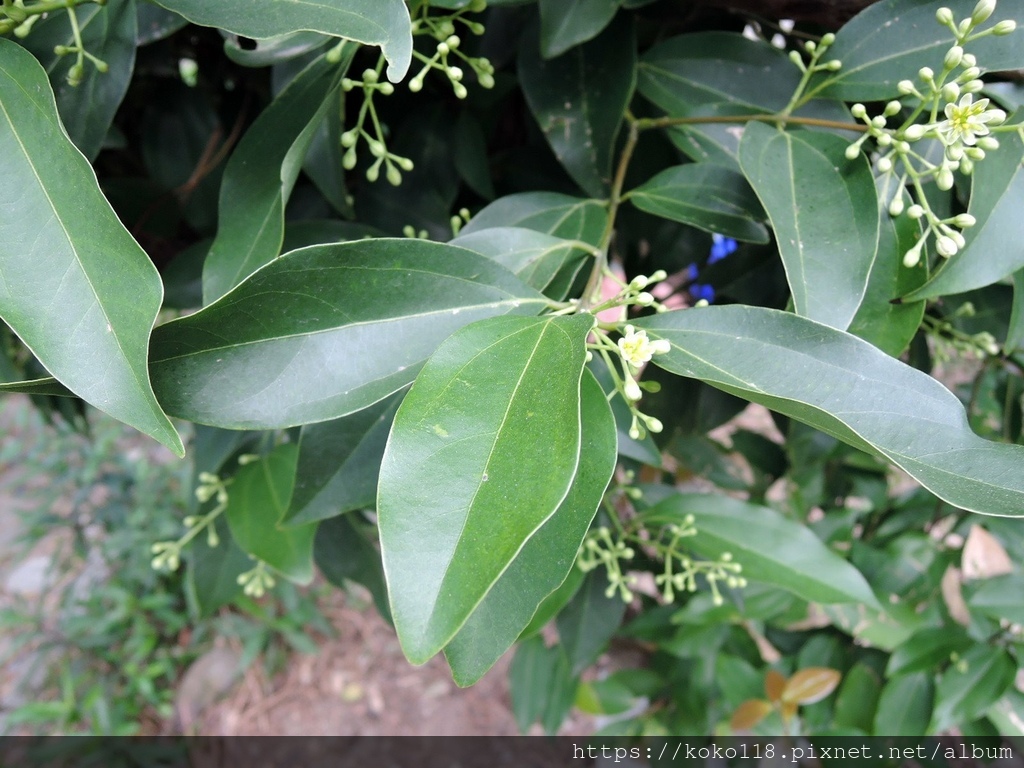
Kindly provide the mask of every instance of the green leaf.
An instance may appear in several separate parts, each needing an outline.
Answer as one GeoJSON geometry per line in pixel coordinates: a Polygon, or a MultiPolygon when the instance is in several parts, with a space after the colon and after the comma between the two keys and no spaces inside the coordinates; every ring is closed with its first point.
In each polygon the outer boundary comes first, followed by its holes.
{"type": "MultiPolygon", "coordinates": [[[[949,259],[925,285],[909,294],[908,299],[924,299],[964,292],[987,285],[1010,275],[1024,267],[1024,217],[1020,214],[1024,206],[1024,169],[1020,163],[1024,153],[1024,142],[1018,133],[1000,134],[998,149],[987,153],[984,161],[978,163],[973,175],[972,191],[968,211],[978,220],[975,226],[964,231],[965,248],[949,259]]],[[[1024,115],[1023,110],[1015,114],[1015,120],[1024,115]]]]}
{"type": "Polygon", "coordinates": [[[626,604],[619,596],[617,591],[608,594],[610,588],[606,572],[603,568],[589,573],[580,589],[558,617],[556,622],[561,647],[565,653],[573,675],[577,675],[596,661],[618,629],[625,613],[626,604]]]}
{"type": "Polygon", "coordinates": [[[687,545],[703,557],[717,559],[728,551],[742,567],[742,576],[748,580],[777,585],[809,601],[828,604],[854,602],[877,606],[877,601],[869,585],[857,569],[830,549],[803,525],[788,519],[774,510],[719,495],[675,494],[638,516],[645,525],[679,523],[688,515],[693,515],[699,535],[687,540],[687,545]]]}
{"type": "Polygon", "coordinates": [[[875,670],[863,662],[858,662],[846,673],[836,698],[834,709],[834,723],[837,728],[855,728],[865,733],[871,733],[875,714],[881,690],[881,683],[875,670]]]}
{"type": "Polygon", "coordinates": [[[786,271],[796,313],[843,330],[848,328],[864,299],[876,252],[879,223],[878,201],[873,176],[864,156],[848,161],[843,154],[849,142],[831,134],[781,130],[756,122],[745,127],[739,150],[740,165],[768,213],[786,271]]]}
{"type": "MultiPolygon", "coordinates": [[[[554,59],[544,61],[530,39],[518,60],[520,84],[528,104],[556,157],[570,175],[588,195],[599,198],[608,196],[612,174],[612,156],[616,137],[636,84],[636,45],[632,23],[627,21],[611,26],[596,38],[554,59]]],[[[554,0],[560,9],[573,4],[564,0],[554,0]]],[[[578,19],[574,19],[573,29],[578,30],[578,19]]]]}
{"type": "Polygon", "coordinates": [[[961,653],[969,648],[973,643],[964,630],[958,627],[929,627],[918,631],[894,650],[888,661],[885,672],[887,677],[922,671],[931,671],[945,666],[951,659],[952,655],[961,653]]]}
{"type": "Polygon", "coordinates": [[[1005,344],[1006,352],[1011,353],[1024,348],[1024,268],[1013,274],[1014,294],[1010,321],[1005,344]]]}
{"type": "Polygon", "coordinates": [[[545,58],[557,57],[572,48],[597,36],[611,21],[619,7],[619,0],[540,0],[539,5],[541,24],[540,36],[542,52],[545,58]]]}
{"type": "Polygon", "coordinates": [[[457,237],[450,243],[487,256],[508,269],[532,287],[542,292],[554,288],[557,300],[564,298],[563,287],[567,291],[571,280],[565,276],[574,277],[592,256],[592,249],[582,243],[567,240],[520,227],[497,227],[490,229],[481,229],[457,237]]]}
{"type": "Polygon", "coordinates": [[[558,193],[548,192],[527,192],[506,196],[491,203],[473,217],[462,231],[463,235],[498,227],[521,227],[569,240],[582,241],[596,246],[600,241],[607,222],[607,210],[600,201],[581,199],[558,193]]]}
{"type": "Polygon", "coordinates": [[[560,586],[543,600],[536,610],[528,625],[524,628],[518,640],[525,640],[541,632],[561,611],[573,598],[580,588],[586,576],[579,568],[571,568],[567,576],[560,586]]]}
{"type": "Polygon", "coordinates": [[[137,32],[136,45],[140,47],[162,40],[187,25],[187,20],[173,12],[144,0],[136,3],[137,15],[137,32]]]}
{"type": "Polygon", "coordinates": [[[204,303],[209,304],[222,296],[259,268],[278,256],[284,235],[284,208],[300,170],[303,157],[331,102],[347,64],[330,63],[325,56],[320,56],[305,68],[279,95],[248,130],[233,153],[225,171],[220,193],[218,231],[204,264],[203,279],[204,303]]]}
{"type": "Polygon", "coordinates": [[[575,562],[577,553],[607,487],[615,466],[617,453],[615,426],[607,400],[601,387],[589,372],[584,372],[580,385],[581,433],[580,462],[568,493],[555,512],[526,543],[480,604],[445,649],[445,654],[457,683],[461,686],[473,685],[509,649],[529,624],[543,601],[567,580],[575,562]]]}
{"type": "Polygon", "coordinates": [[[213,523],[219,539],[218,547],[209,547],[204,540],[193,543],[187,551],[186,588],[203,618],[213,616],[219,608],[230,603],[243,593],[237,577],[252,567],[252,560],[235,542],[223,517],[218,517],[213,523]]]}
{"type": "MultiPolygon", "coordinates": [[[[670,116],[680,118],[719,118],[727,116],[776,113],[786,107],[800,80],[800,73],[783,52],[764,41],[752,41],[737,33],[713,31],[681,35],[655,45],[642,57],[638,71],[638,91],[670,116]]],[[[683,152],[696,161],[708,161],[738,170],[736,156],[744,127],[738,122],[734,124],[689,125],[672,128],[670,136],[683,152]]],[[[812,102],[794,113],[800,116],[849,121],[849,114],[840,103],[818,101],[812,102]]]]}
{"type": "Polygon", "coordinates": [[[78,58],[73,54],[58,56],[54,53],[55,46],[73,46],[75,41],[68,13],[52,13],[34,25],[24,44],[45,67],[54,91],[62,123],[71,139],[87,158],[93,160],[99,152],[118,108],[127,90],[134,68],[137,31],[135,0],[109,0],[104,6],[84,5],[75,11],[83,45],[87,51],[105,62],[109,69],[102,73],[90,62],[85,62],[84,76],[78,86],[71,86],[67,80],[67,74],[78,58]]]}
{"type": "Polygon", "coordinates": [[[958,663],[949,667],[939,680],[936,690],[936,701],[931,723],[930,731],[943,731],[952,726],[976,719],[1001,697],[1013,683],[1016,670],[1016,665],[1005,649],[980,644],[974,646],[963,655],[958,663]]]}
{"type": "Polygon", "coordinates": [[[644,184],[628,193],[628,199],[638,208],[649,213],[711,232],[750,242],[768,243],[768,231],[760,221],[764,219],[763,209],[744,177],[732,170],[709,163],[694,163],[669,168],[659,173],[644,184]]]}
{"type": "Polygon", "coordinates": [[[322,521],[317,530],[314,545],[314,559],[328,581],[340,588],[344,588],[346,579],[364,585],[370,592],[378,611],[383,617],[390,620],[386,588],[380,554],[374,544],[357,522],[357,515],[345,514],[322,521]]]}
{"type": "Polygon", "coordinates": [[[866,291],[848,330],[895,357],[902,353],[918,330],[925,310],[925,301],[905,301],[893,303],[895,299],[918,287],[928,278],[925,269],[906,269],[902,263],[902,257],[914,244],[920,235],[920,223],[907,216],[892,217],[888,214],[887,207],[894,194],[899,194],[909,203],[909,197],[890,174],[876,179],[879,202],[879,235],[875,258],[871,266],[866,291]]]}
{"type": "Polygon", "coordinates": [[[874,736],[920,736],[926,733],[931,718],[935,689],[932,674],[928,670],[899,676],[888,681],[882,689],[874,719],[874,736]]]}
{"type": "Polygon", "coordinates": [[[57,397],[76,397],[75,393],[70,390],[52,377],[41,379],[15,381],[0,383],[0,392],[19,393],[33,395],[57,397]]]}
{"type": "Polygon", "coordinates": [[[423,363],[449,334],[474,320],[508,313],[536,314],[546,300],[500,266],[475,253],[447,245],[410,239],[378,239],[309,247],[286,254],[258,271],[224,298],[201,311],[162,326],[154,332],[152,376],[162,401],[170,412],[188,420],[232,428],[277,428],[334,419],[369,406],[410,383],[423,363]]]}
{"type": "Polygon", "coordinates": [[[274,449],[271,453],[239,468],[229,489],[228,505],[225,514],[233,537],[239,547],[253,557],[263,561],[296,583],[307,584],[313,579],[313,543],[317,524],[282,529],[279,523],[286,510],[294,482],[298,449],[294,444],[283,444],[274,449]]]}
{"type": "MultiPolygon", "coordinates": [[[[840,60],[843,67],[836,73],[819,75],[812,81],[810,92],[848,101],[879,101],[899,96],[898,81],[905,79],[917,81],[919,68],[927,66],[941,72],[944,54],[954,43],[950,29],[936,22],[935,15],[938,4],[929,0],[885,0],[869,6],[840,29],[825,57],[840,60]]],[[[989,36],[970,42],[965,50],[975,55],[982,71],[1003,71],[1024,67],[1024,58],[1017,33],[1001,37],[989,36]]],[[[987,28],[1001,19],[1015,18],[1019,29],[1024,23],[1024,9],[1015,3],[1001,2],[994,16],[982,28],[987,28]]],[[[957,21],[970,16],[977,0],[946,0],[941,4],[950,8],[957,21]]]]}
{"type": "Polygon", "coordinates": [[[967,601],[970,608],[978,610],[985,615],[997,620],[1005,619],[1014,624],[1024,624],[1024,605],[1021,601],[1021,596],[1024,592],[1024,574],[1018,572],[985,580],[980,587],[967,601]]]}
{"type": "Polygon", "coordinates": [[[180,439],[154,396],[146,366],[148,339],[162,300],[160,277],[147,255],[124,228],[99,189],[91,166],[64,134],[45,72],[30,53],[11,41],[0,39],[0,152],[5,170],[0,176],[0,199],[5,201],[0,224],[0,315],[54,377],[89,403],[163,443],[181,456],[185,453],[180,439]]]}
{"type": "Polygon", "coordinates": [[[486,200],[491,200],[496,196],[490,170],[490,160],[487,149],[487,140],[479,120],[468,110],[463,110],[459,116],[456,129],[454,164],[460,176],[471,189],[486,200]]]}
{"type": "Polygon", "coordinates": [[[388,61],[387,75],[392,82],[399,82],[409,70],[412,54],[411,21],[404,0],[217,0],[153,0],[159,5],[176,12],[198,25],[218,28],[251,38],[264,39],[299,31],[317,32],[380,47],[388,61]]]}
{"type": "Polygon", "coordinates": [[[546,648],[543,638],[538,636],[519,644],[509,670],[509,684],[513,715],[521,731],[525,732],[534,722],[541,721],[549,735],[555,733],[572,705],[579,682],[571,673],[567,658],[560,647],[546,648]]]}
{"type": "Polygon", "coordinates": [[[860,449],[883,456],[901,468],[942,499],[962,509],[1001,516],[1018,517],[1024,514],[1024,478],[1019,470],[1024,460],[1024,446],[998,444],[978,438],[970,429],[961,403],[950,391],[929,376],[898,361],[856,337],[788,313],[756,307],[726,306],[671,312],[635,321],[635,325],[671,342],[672,350],[653,361],[673,373],[693,377],[792,417],[860,449]]]}
{"type": "Polygon", "coordinates": [[[290,526],[326,519],[346,512],[374,507],[380,463],[394,416],[402,397],[400,392],[371,406],[336,420],[303,426],[299,443],[299,457],[294,491],[283,522],[290,526]]]}
{"type": "MultiPolygon", "coordinates": [[[[262,39],[242,38],[232,35],[227,35],[224,44],[224,52],[231,61],[246,67],[263,67],[289,60],[310,52],[326,44],[332,38],[316,32],[300,31],[262,39]],[[241,44],[244,39],[248,42],[246,48],[241,44]]],[[[337,113],[333,116],[337,123],[337,113]]]]}
{"type": "Polygon", "coordinates": [[[397,413],[381,468],[377,505],[383,557],[394,621],[404,652],[413,663],[423,663],[448,644],[523,547],[565,499],[578,466],[580,441],[580,381],[585,355],[585,338],[595,320],[590,314],[565,317],[495,318],[475,323],[451,335],[427,362],[397,413]]]}

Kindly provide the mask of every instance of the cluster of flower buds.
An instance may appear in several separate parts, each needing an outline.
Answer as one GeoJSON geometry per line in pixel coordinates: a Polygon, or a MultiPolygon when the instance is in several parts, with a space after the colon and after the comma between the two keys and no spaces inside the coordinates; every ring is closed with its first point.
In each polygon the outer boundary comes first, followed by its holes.
{"type": "Polygon", "coordinates": [[[895,193],[888,206],[889,215],[923,219],[925,233],[903,257],[904,266],[912,267],[920,263],[925,244],[934,237],[935,252],[946,259],[954,255],[966,245],[961,231],[976,224],[974,216],[964,213],[941,219],[932,209],[922,187],[924,183],[933,181],[939,190],[948,191],[954,186],[956,173],[970,176],[976,163],[1000,145],[991,132],[1006,121],[1007,114],[984,98],[974,99],[984,86],[976,57],[963,47],[981,37],[1009,35],[1017,28],[1013,20],[1001,21],[983,30],[977,29],[995,12],[996,0],[980,0],[969,17],[957,22],[949,8],[940,8],[936,14],[937,21],[953,33],[954,42],[944,56],[941,70],[937,74],[931,67],[922,67],[918,73],[919,85],[909,79],[897,83],[900,99],[887,102],[881,114],[870,116],[863,104],[852,104],[851,114],[866,125],[865,133],[846,149],[848,159],[857,158],[866,140],[873,139],[881,151],[875,165],[881,173],[899,175],[895,193]],[[937,162],[926,150],[918,152],[915,145],[925,139],[940,142],[943,152],[937,162]],[[919,202],[907,206],[904,199],[904,188],[909,184],[919,202]]]}
{"type": "Polygon", "coordinates": [[[429,35],[437,41],[433,55],[427,56],[417,51],[412,53],[423,65],[419,72],[409,80],[409,89],[416,93],[423,88],[425,77],[432,69],[441,72],[450,81],[454,94],[461,99],[466,98],[468,92],[463,82],[465,75],[464,67],[470,67],[482,88],[494,87],[494,67],[487,58],[470,56],[462,51],[462,38],[457,34],[456,23],[461,24],[473,35],[482,35],[485,30],[483,24],[465,17],[465,13],[479,13],[486,9],[486,0],[473,0],[464,8],[446,15],[430,16],[427,12],[427,3],[423,7],[423,15],[412,22],[413,35],[429,35]]]}
{"type": "Polygon", "coordinates": [[[235,581],[243,588],[243,593],[247,596],[255,598],[263,597],[267,591],[273,588],[277,582],[267,568],[267,564],[260,559],[254,568],[239,575],[235,581]]]}
{"type": "Polygon", "coordinates": [[[390,96],[394,91],[394,86],[389,82],[380,80],[380,72],[383,66],[382,60],[375,69],[365,69],[360,80],[345,78],[341,81],[344,92],[349,92],[358,87],[362,89],[364,97],[355,126],[341,134],[340,141],[346,151],[341,162],[346,170],[352,170],[357,162],[357,146],[360,139],[364,140],[371,154],[375,159],[366,172],[366,179],[373,183],[379,178],[382,165],[385,169],[385,176],[389,183],[396,186],[400,184],[402,179],[402,171],[408,172],[412,170],[414,165],[412,160],[390,152],[386,145],[385,133],[377,114],[373,100],[374,95],[379,92],[382,96],[390,96]],[[365,128],[368,116],[373,130],[372,134],[365,128]]]}
{"type": "Polygon", "coordinates": [[[841,69],[841,61],[837,59],[825,59],[824,55],[829,47],[835,42],[835,35],[831,33],[826,33],[818,42],[812,41],[805,41],[803,48],[810,57],[810,61],[805,63],[799,51],[795,50],[789,52],[789,59],[807,76],[816,72],[835,72],[841,69]]]}
{"type": "Polygon", "coordinates": [[[635,550],[620,538],[613,538],[609,529],[604,525],[590,532],[578,551],[577,565],[584,572],[588,572],[602,565],[606,568],[609,584],[604,595],[611,599],[617,591],[624,602],[631,602],[634,596],[630,588],[636,584],[636,577],[623,573],[621,562],[632,560],[635,555],[635,550]]]}
{"type": "MultiPolygon", "coordinates": [[[[66,10],[71,20],[73,45],[55,45],[54,52],[59,58],[74,53],[77,59],[69,68],[66,79],[70,86],[77,87],[85,77],[85,63],[87,59],[100,73],[108,73],[109,67],[106,62],[85,50],[80,27],[75,14],[75,3],[68,0],[66,10]]],[[[25,6],[25,0],[2,0],[0,7],[0,35],[12,32],[16,37],[23,38],[29,35],[35,23],[48,12],[54,10],[53,5],[39,3],[29,6],[25,6]]],[[[91,0],[98,5],[105,5],[107,0],[91,0]]]]}

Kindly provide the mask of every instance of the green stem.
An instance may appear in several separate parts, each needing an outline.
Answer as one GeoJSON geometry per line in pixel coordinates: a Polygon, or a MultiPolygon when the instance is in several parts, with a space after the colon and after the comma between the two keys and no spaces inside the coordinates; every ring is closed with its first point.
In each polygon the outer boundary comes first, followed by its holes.
{"type": "MultiPolygon", "coordinates": [[[[51,0],[48,2],[43,2],[33,5],[18,9],[23,11],[26,17],[36,16],[67,8],[69,10],[79,5],[90,3],[102,4],[102,0],[51,0]]],[[[3,7],[0,11],[6,12],[7,8],[14,5],[9,0],[4,0],[3,7]]]]}

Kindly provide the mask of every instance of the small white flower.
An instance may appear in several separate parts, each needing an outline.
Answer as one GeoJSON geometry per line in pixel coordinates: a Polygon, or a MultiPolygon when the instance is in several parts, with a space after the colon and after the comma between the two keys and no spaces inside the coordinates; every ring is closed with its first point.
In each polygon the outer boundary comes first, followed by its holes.
{"type": "Polygon", "coordinates": [[[989,135],[989,122],[998,125],[1006,119],[1006,113],[1000,109],[988,109],[989,99],[982,99],[974,103],[972,93],[963,94],[957,104],[947,104],[944,111],[947,119],[939,124],[938,128],[944,140],[948,145],[963,144],[971,146],[977,142],[977,137],[989,135]]]}
{"type": "Polygon", "coordinates": [[[632,325],[626,325],[625,330],[625,335],[618,340],[618,344],[622,358],[634,367],[638,367],[651,360],[657,349],[656,345],[647,336],[646,331],[640,329],[638,333],[632,325]]]}

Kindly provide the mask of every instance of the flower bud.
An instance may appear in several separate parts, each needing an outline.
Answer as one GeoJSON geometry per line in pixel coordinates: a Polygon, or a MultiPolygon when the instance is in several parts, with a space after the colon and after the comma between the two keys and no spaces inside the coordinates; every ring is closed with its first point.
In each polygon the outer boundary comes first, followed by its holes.
{"type": "Polygon", "coordinates": [[[349,78],[342,78],[342,89],[346,92],[351,91],[355,86],[355,82],[349,78]]]}
{"type": "Polygon", "coordinates": [[[949,229],[947,234],[956,244],[958,249],[963,249],[966,243],[965,239],[961,233],[953,229],[949,229]]]}
{"type": "Polygon", "coordinates": [[[1004,36],[1013,33],[1016,29],[1016,21],[1011,19],[998,22],[992,29],[992,34],[999,36],[1004,36]]]}
{"type": "Polygon", "coordinates": [[[649,431],[653,433],[661,433],[664,428],[662,422],[658,419],[654,417],[648,417],[644,420],[649,431]]]}
{"type": "Polygon", "coordinates": [[[961,213],[953,218],[953,224],[962,229],[969,228],[976,225],[976,219],[973,215],[966,213],[961,213]]]}
{"type": "Polygon", "coordinates": [[[373,69],[369,69],[364,70],[362,74],[362,78],[364,83],[376,83],[379,77],[377,72],[373,69]]]}
{"type": "Polygon", "coordinates": [[[650,277],[643,275],[637,275],[630,281],[630,288],[637,290],[640,290],[644,288],[650,283],[650,277]]]}
{"type": "Polygon", "coordinates": [[[462,80],[464,76],[464,73],[462,69],[456,66],[452,66],[447,69],[448,77],[452,80],[457,82],[462,80]]]}
{"type": "Polygon", "coordinates": [[[964,150],[967,157],[976,162],[984,159],[986,154],[984,150],[978,147],[968,147],[964,150]]]}
{"type": "Polygon", "coordinates": [[[996,0],[979,0],[971,14],[971,19],[974,25],[980,25],[990,17],[994,11],[996,6],[996,0]]]}
{"type": "Polygon", "coordinates": [[[942,167],[936,177],[936,186],[943,191],[947,191],[953,187],[954,179],[952,171],[947,167],[942,167]]]}
{"type": "Polygon", "coordinates": [[[635,381],[628,379],[624,385],[624,393],[627,399],[631,401],[639,401],[642,397],[642,391],[635,381]]]}
{"type": "Polygon", "coordinates": [[[881,147],[889,147],[893,142],[892,136],[887,133],[881,133],[876,139],[877,144],[881,147]]]}
{"type": "Polygon", "coordinates": [[[482,73],[478,78],[479,83],[482,87],[486,89],[490,89],[494,87],[495,82],[493,76],[487,73],[482,73]]]}
{"type": "Polygon", "coordinates": [[[663,269],[657,270],[649,276],[649,281],[653,283],[655,282],[659,282],[667,278],[667,272],[663,269]]]}
{"type": "MultiPolygon", "coordinates": [[[[671,351],[671,343],[665,339],[657,339],[652,342],[653,354],[664,354],[671,351]]],[[[654,386],[658,382],[650,382],[651,387],[649,387],[649,391],[655,392],[660,390],[660,384],[656,390],[654,386]]]]}
{"type": "Polygon", "coordinates": [[[968,157],[964,157],[959,165],[959,169],[961,173],[968,176],[972,174],[974,169],[974,161],[968,157]]]}
{"type": "Polygon", "coordinates": [[[378,89],[381,94],[385,96],[389,96],[393,94],[394,90],[394,86],[389,82],[384,82],[378,86],[378,89]]]}
{"type": "Polygon", "coordinates": [[[820,42],[820,46],[827,47],[832,45],[835,41],[835,34],[830,32],[822,36],[820,42]]]}
{"type": "Polygon", "coordinates": [[[440,54],[444,56],[450,53],[450,49],[449,45],[445,42],[441,42],[437,44],[436,50],[438,54],[440,54]]]}
{"type": "Polygon", "coordinates": [[[379,163],[375,163],[367,169],[366,174],[366,179],[372,183],[376,182],[379,177],[379,170],[380,166],[379,163]]]}
{"type": "Polygon", "coordinates": [[[922,206],[918,204],[913,204],[907,208],[907,216],[912,219],[916,220],[921,218],[924,214],[924,210],[922,206]]]}
{"type": "Polygon", "coordinates": [[[912,81],[908,80],[902,80],[897,83],[897,89],[900,94],[905,95],[909,95],[915,93],[915,87],[912,81]]]}
{"type": "Polygon", "coordinates": [[[371,139],[367,142],[370,153],[375,157],[383,157],[386,153],[386,148],[384,144],[378,140],[374,139],[371,139]]]}
{"type": "Polygon", "coordinates": [[[465,86],[458,82],[453,82],[453,91],[457,98],[464,99],[468,96],[468,92],[465,86]]]}
{"type": "Polygon", "coordinates": [[[945,25],[952,24],[954,19],[953,14],[951,9],[947,7],[940,7],[936,12],[935,17],[938,22],[945,25]]]}
{"type": "Polygon", "coordinates": [[[929,67],[926,66],[919,69],[918,74],[921,80],[928,82],[933,81],[934,75],[934,71],[929,67]]]}
{"type": "Polygon", "coordinates": [[[945,153],[947,158],[952,161],[957,162],[963,158],[964,152],[962,145],[952,145],[947,147],[945,153]]]}
{"type": "Polygon", "coordinates": [[[398,168],[398,167],[392,164],[388,164],[386,175],[387,181],[393,186],[400,186],[402,179],[401,173],[398,168]]]}
{"type": "Polygon", "coordinates": [[[905,129],[902,136],[908,141],[915,141],[919,140],[924,136],[928,129],[924,124],[912,124],[905,129]]]}
{"type": "Polygon", "coordinates": [[[789,60],[794,64],[798,66],[803,66],[803,61],[798,51],[794,50],[791,50],[788,55],[789,60]]]}
{"type": "Polygon", "coordinates": [[[453,50],[458,48],[461,44],[461,40],[459,36],[452,34],[445,41],[449,48],[453,50]]]}
{"type": "Polygon", "coordinates": [[[408,86],[409,90],[414,93],[418,92],[422,89],[423,85],[423,81],[420,77],[415,77],[409,82],[408,86]]]}
{"type": "Polygon", "coordinates": [[[652,305],[655,300],[652,294],[646,292],[642,292],[637,295],[636,301],[638,305],[647,307],[652,305]]]}
{"type": "Polygon", "coordinates": [[[877,162],[877,167],[880,172],[884,174],[888,173],[893,169],[893,164],[889,156],[882,156],[877,162]]]}
{"type": "Polygon", "coordinates": [[[812,40],[805,41],[804,48],[808,53],[813,54],[817,47],[817,43],[812,40]]]}
{"type": "Polygon", "coordinates": [[[486,9],[487,4],[486,0],[471,0],[469,7],[470,12],[478,13],[486,9]]]}
{"type": "Polygon", "coordinates": [[[866,107],[860,103],[856,103],[852,105],[850,110],[851,114],[854,118],[861,119],[866,116],[866,107]]]}
{"type": "Polygon", "coordinates": [[[954,82],[950,82],[943,86],[942,91],[942,98],[948,102],[955,102],[960,95],[960,88],[958,84],[954,82]]]}
{"type": "Polygon", "coordinates": [[[831,72],[835,72],[839,71],[842,67],[842,62],[838,59],[832,59],[827,62],[823,65],[826,70],[831,72]]]}
{"type": "Polygon", "coordinates": [[[890,100],[885,106],[883,110],[883,115],[890,117],[898,113],[902,109],[902,104],[896,100],[890,100]]]}
{"type": "Polygon", "coordinates": [[[965,52],[961,63],[965,67],[974,67],[977,65],[977,61],[976,56],[970,53],[965,52]]]}
{"type": "Polygon", "coordinates": [[[410,158],[402,157],[395,157],[394,160],[396,163],[403,171],[408,172],[412,171],[414,167],[414,162],[410,158]]]}
{"type": "Polygon", "coordinates": [[[979,79],[972,79],[962,84],[961,89],[961,93],[979,93],[984,87],[984,82],[979,79]]]}
{"type": "Polygon", "coordinates": [[[941,257],[948,258],[956,254],[958,249],[955,242],[949,237],[945,236],[941,236],[936,239],[936,249],[941,257]]]}
{"type": "Polygon", "coordinates": [[[989,136],[979,137],[977,141],[977,146],[987,151],[992,151],[999,148],[999,141],[995,137],[989,136]]]}
{"type": "Polygon", "coordinates": [[[944,67],[947,69],[952,69],[960,65],[964,52],[963,48],[957,45],[953,45],[947,52],[944,58],[944,67]]]}
{"type": "Polygon", "coordinates": [[[976,66],[972,67],[969,67],[963,70],[963,71],[957,79],[957,82],[962,83],[978,78],[981,74],[981,70],[976,66]]]}
{"type": "Polygon", "coordinates": [[[921,250],[924,240],[920,240],[903,256],[903,265],[908,268],[911,268],[915,266],[920,262],[921,254],[921,250]]]}
{"type": "Polygon", "coordinates": [[[897,217],[903,212],[905,204],[901,194],[893,198],[889,205],[888,210],[890,216],[897,217]]]}

